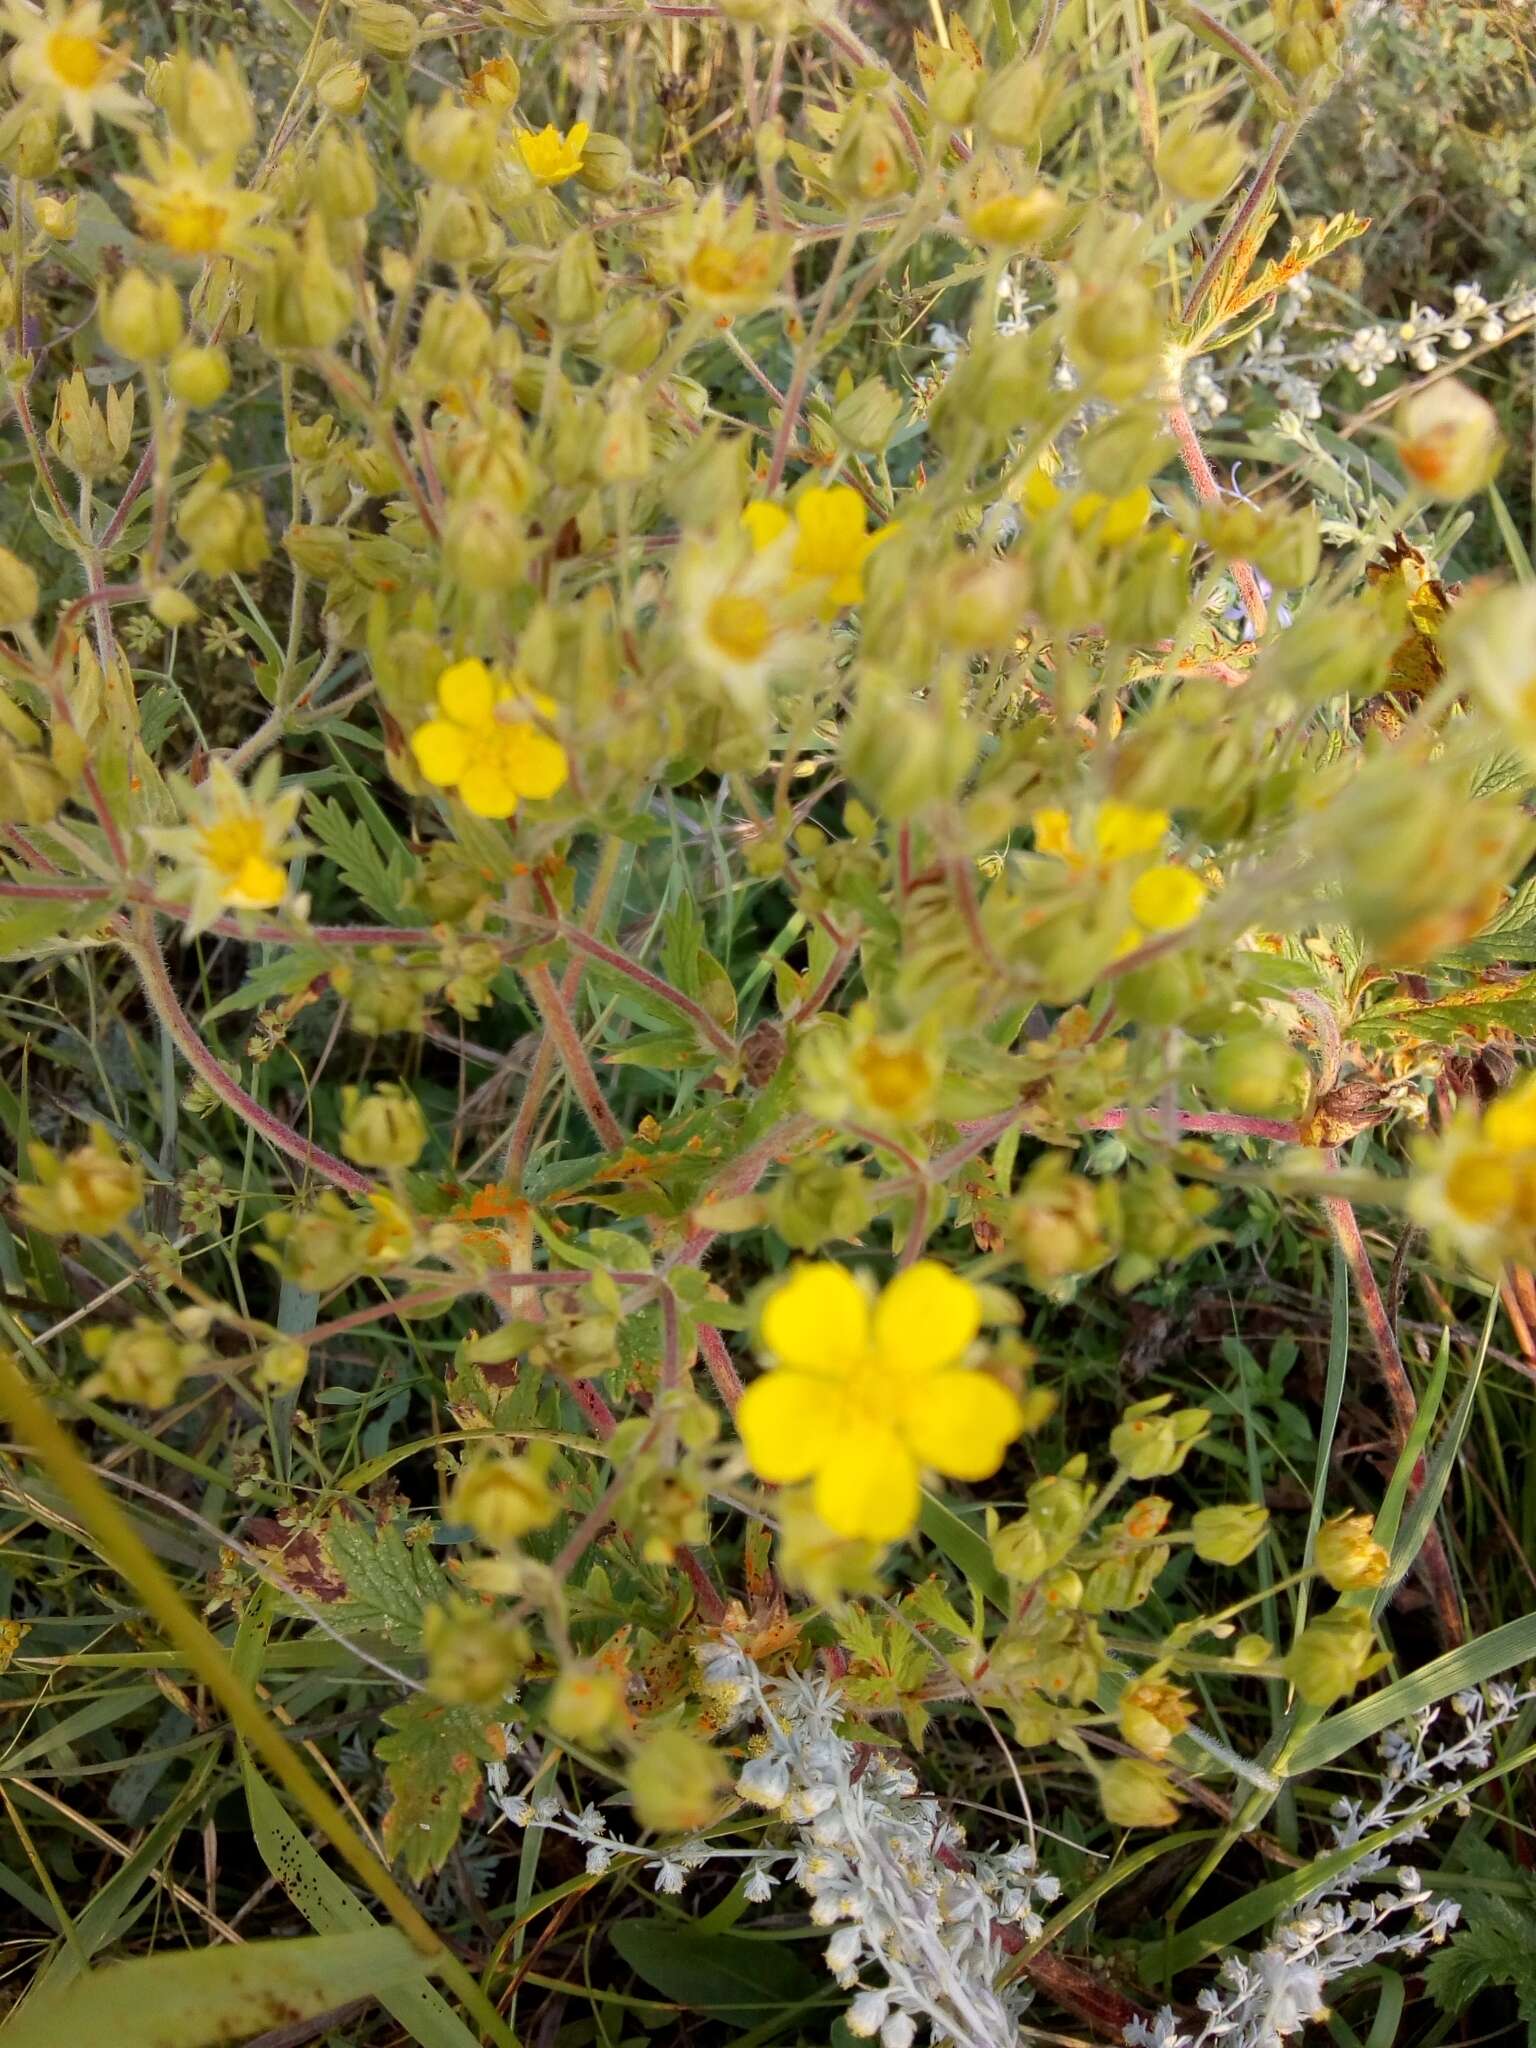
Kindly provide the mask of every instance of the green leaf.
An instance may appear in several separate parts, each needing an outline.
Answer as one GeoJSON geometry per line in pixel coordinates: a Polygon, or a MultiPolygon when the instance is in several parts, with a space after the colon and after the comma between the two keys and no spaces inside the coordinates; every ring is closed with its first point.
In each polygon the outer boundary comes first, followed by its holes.
{"type": "Polygon", "coordinates": [[[427,1698],[416,1696],[383,1716],[393,1732],[376,1742],[376,1754],[387,1763],[386,1776],[393,1802],[384,1819],[384,1840],[391,1857],[401,1861],[412,1880],[418,1882],[440,1867],[457,1842],[463,1818],[484,1784],[483,1766],[504,1758],[505,1744],[496,1720],[468,1706],[446,1706],[427,1698]]]}
{"type": "Polygon", "coordinates": [[[970,1585],[1002,1612],[1010,1612],[1011,1603],[1007,1582],[995,1566],[989,1546],[984,1537],[935,1496],[924,1492],[920,1517],[920,1529],[932,1544],[962,1572],[970,1585]]]}
{"type": "Polygon", "coordinates": [[[380,841],[361,819],[353,819],[335,798],[313,800],[306,808],[303,827],[336,864],[342,880],[372,911],[394,921],[401,917],[405,892],[411,876],[410,862],[393,847],[381,848],[380,841]]]}
{"type": "Polygon", "coordinates": [[[1536,961],[1536,876],[1519,887],[1490,924],[1465,943],[1443,957],[1443,964],[1458,968],[1471,969],[1507,962],[1536,961]]]}
{"type": "Polygon", "coordinates": [[[620,1956],[643,1982],[682,2006],[717,2017],[749,2023],[834,1994],[823,1977],[813,1974],[785,1944],[771,1939],[716,1933],[662,1919],[619,1922],[609,1935],[620,1956]]]}
{"type": "MultiPolygon", "coordinates": [[[[343,1631],[382,1635],[393,1644],[409,1647],[419,1645],[424,1609],[446,1599],[450,1590],[445,1573],[424,1540],[408,1542],[400,1521],[366,1522],[342,1514],[330,1522],[325,1542],[332,1563],[347,1587],[345,1601],[330,1608],[328,1618],[343,1631]]],[[[431,1525],[420,1521],[413,1527],[424,1539],[431,1525]]]]}
{"type": "Polygon", "coordinates": [[[1500,1030],[1520,1037],[1536,1035],[1536,975],[1528,975],[1515,982],[1467,987],[1424,1002],[1402,997],[1379,1004],[1351,1026],[1350,1038],[1365,1046],[1420,1042],[1449,1046],[1461,1041],[1484,1043],[1500,1030]]]}
{"type": "Polygon", "coordinates": [[[86,1974],[61,1991],[27,2001],[5,2029],[7,2048],[59,2048],[64,2041],[111,2042],[114,2048],[217,2048],[293,2024],[365,1996],[423,1978],[428,1966],[402,1933],[385,1927],[369,1931],[242,1944],[140,1958],[86,1974]]]}
{"type": "Polygon", "coordinates": [[[316,947],[288,951],[255,967],[237,989],[202,1014],[204,1029],[227,1014],[261,1007],[299,992],[327,970],[330,963],[327,955],[316,947]]]}

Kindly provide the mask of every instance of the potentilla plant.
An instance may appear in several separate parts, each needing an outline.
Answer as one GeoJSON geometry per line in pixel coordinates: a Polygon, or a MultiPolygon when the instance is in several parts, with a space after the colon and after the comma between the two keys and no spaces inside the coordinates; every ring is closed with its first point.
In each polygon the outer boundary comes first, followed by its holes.
{"type": "MultiPolygon", "coordinates": [[[[99,1491],[51,1411],[172,1431],[217,1399],[250,1435],[240,1486],[281,1509],[235,1539],[211,1604],[388,1651],[386,1857],[419,1883],[442,1866],[509,1739],[538,1772],[580,1771],[589,1876],[614,1863],[606,1800],[627,1799],[667,1873],[750,1800],[807,1824],[796,1874],[830,1927],[857,1808],[889,1859],[828,1953],[864,2033],[993,2043],[1018,2007],[1006,1961],[1042,1932],[1048,1850],[954,1864],[947,1889],[909,1867],[916,1781],[879,1752],[941,1722],[995,1748],[1021,1827],[1043,1756],[1080,1829],[1172,1829],[1191,1800],[1256,1830],[1324,1716],[1390,1663],[1384,1603],[1412,1569],[1449,1654],[1465,1624],[1433,1515],[1443,1484],[1359,1227],[1360,1204],[1409,1213],[1485,1280],[1536,1256],[1536,1120],[1527,1083],[1485,1103],[1457,1055],[1529,1027],[1531,992],[1496,971],[1535,840],[1525,800],[1536,751],[1536,598],[1529,583],[1456,590],[1434,556],[1440,514],[1488,489],[1504,453],[1496,411],[1469,383],[1432,375],[1376,433],[1381,492],[1351,546],[1326,550],[1315,506],[1251,473],[1240,495],[1215,469],[1188,406],[1191,368],[1240,338],[1367,224],[1350,215],[1279,233],[1285,155],[1335,76],[1339,0],[1288,0],[1241,23],[1170,5],[1157,47],[1184,85],[1112,160],[1084,142],[1143,49],[1130,18],[1094,32],[1074,6],[951,20],[871,46],[834,6],[323,5],[240,51],[194,6],[176,48],[141,48],[91,0],[9,0],[0,154],[11,180],[0,333],[29,511],[0,557],[0,933],[7,959],[122,976],[165,1050],[158,1138],[85,1100],[30,1139],[9,1212],[43,1298],[60,1242],[118,1260],[133,1306],[18,1337],[0,1380],[15,1426],[94,1515],[99,1491]],[[1363,1507],[1320,1497],[1300,1550],[1282,1546],[1253,1483],[1193,1509],[1185,1469],[1221,1441],[1210,1411],[1155,1385],[1084,1426],[1024,1322],[1148,1285],[1223,1242],[1230,1190],[1308,1199],[1360,1297],[1386,1416],[1385,1476],[1363,1507]],[[442,1496],[377,1493],[393,1452],[365,1437],[369,1480],[271,1495],[314,1423],[328,1361],[358,1343],[423,1375],[442,1496]],[[690,139],[642,92],[666,47],[724,67],[732,119],[690,139]],[[1423,1127],[1395,1178],[1341,1148],[1389,1119],[1423,1127]],[[1274,1739],[1244,1750],[1221,1732],[1230,1701],[1270,1700],[1274,1739]],[[907,345],[942,296],[953,361],[907,345]],[[901,1887],[919,1901],[932,1956],[903,1944],[901,1887]],[[837,1766],[818,1807],[796,1744],[837,1766]]],[[[115,1534],[110,1554],[249,1732],[269,1725],[213,1641],[115,1534]]],[[[332,1810],[322,1824],[427,1946],[418,1910],[332,1810]]],[[[1035,1985],[1077,2014],[1092,2002],[1071,1972],[1035,1985]]],[[[275,1733],[261,1751],[290,1791],[305,1772],[275,1733]]],[[[452,1980],[490,2039],[507,2038],[481,1991],[452,1980]]]]}

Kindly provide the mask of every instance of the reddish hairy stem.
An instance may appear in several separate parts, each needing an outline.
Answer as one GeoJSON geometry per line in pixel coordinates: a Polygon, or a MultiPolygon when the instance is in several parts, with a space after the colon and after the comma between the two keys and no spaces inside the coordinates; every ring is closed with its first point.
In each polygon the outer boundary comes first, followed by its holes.
{"type": "Polygon", "coordinates": [[[134,912],[132,941],[127,947],[137,969],[146,998],[188,1064],[223,1102],[281,1151],[350,1194],[368,1196],[378,1191],[378,1182],[318,1146],[264,1108],[226,1072],[184,1012],[169,978],[154,927],[153,911],[141,906],[134,912]]]}
{"type": "Polygon", "coordinates": [[[714,1385],[728,1412],[733,1416],[744,1391],[744,1387],[727,1347],[719,1332],[710,1325],[700,1324],[698,1328],[699,1347],[714,1385]]]}
{"type": "MultiPolygon", "coordinates": [[[[1181,402],[1175,400],[1168,405],[1167,416],[1184,465],[1200,498],[1206,503],[1220,503],[1222,496],[1220,486],[1205,456],[1187,411],[1181,402]]],[[[1267,605],[1254,570],[1246,561],[1235,560],[1231,563],[1232,575],[1247,612],[1253,638],[1260,638],[1268,625],[1267,605]]]]}
{"type": "Polygon", "coordinates": [[[623,1150],[624,1134],[607,1105],[579,1035],[560,992],[546,966],[540,964],[524,969],[524,981],[570,1080],[581,1106],[601,1143],[610,1153],[623,1150]]]}

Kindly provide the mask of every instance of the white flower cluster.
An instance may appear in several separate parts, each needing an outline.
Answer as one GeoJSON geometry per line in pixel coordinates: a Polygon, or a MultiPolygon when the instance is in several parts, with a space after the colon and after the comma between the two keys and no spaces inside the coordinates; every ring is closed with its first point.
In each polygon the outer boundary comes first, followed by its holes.
{"type": "Polygon", "coordinates": [[[652,1872],[657,1891],[676,1894],[704,1861],[725,1857],[749,1865],[745,1896],[761,1904],[787,1873],[809,1896],[812,1923],[831,1930],[824,1961],[841,1987],[853,1994],[846,2024],[855,2035],[880,2038],[881,2048],[912,2048],[920,2026],[955,2048],[991,2048],[1015,2038],[1017,2017],[1030,1996],[1026,1985],[996,1988],[1010,1951],[1042,1931],[1041,1909],[1059,1896],[1059,1881],[1038,1869],[1034,1852],[1027,1844],[977,1853],[908,1768],[836,1732],[845,1710],[836,1686],[817,1676],[765,1677],[735,1644],[725,1639],[700,1651],[701,1679],[713,1708],[761,1730],[738,1780],[738,1795],[789,1824],[793,1838],[786,1848],[734,1849],[696,1839],[659,1852],[639,1849],[612,1834],[604,1816],[592,1805],[574,1814],[553,1796],[509,1797],[504,1765],[489,1772],[492,1793],[514,1825],[539,1825],[583,1844],[588,1873],[601,1874],[620,1856],[637,1859],[652,1872]]]}
{"type": "MultiPolygon", "coordinates": [[[[1328,1984],[1394,1952],[1411,1959],[1445,1938],[1460,1916],[1457,1904],[1431,1893],[1411,1866],[1392,1867],[1392,1851],[1382,1847],[1366,1852],[1300,1903],[1294,1916],[1276,1929],[1262,1951],[1224,1960],[1215,1983],[1197,1996],[1204,2023],[1196,2033],[1184,2030],[1171,2008],[1163,2007],[1149,2023],[1134,2021],[1124,2032],[1129,2048],[1273,2048],[1325,2015],[1328,1984]],[[1360,1883],[1392,1872],[1397,1888],[1351,1898],[1360,1883]]],[[[1445,1710],[1432,1706],[1381,1741],[1385,1771],[1372,1801],[1340,1799],[1333,1809],[1335,1847],[1347,1850],[1387,1827],[1397,1827],[1392,1850],[1427,1834],[1426,1809],[1448,1786],[1490,1764],[1492,1731],[1508,1722],[1535,1693],[1491,1684],[1485,1694],[1470,1691],[1454,1697],[1452,1733],[1431,1748],[1427,1739],[1445,1710]]]]}

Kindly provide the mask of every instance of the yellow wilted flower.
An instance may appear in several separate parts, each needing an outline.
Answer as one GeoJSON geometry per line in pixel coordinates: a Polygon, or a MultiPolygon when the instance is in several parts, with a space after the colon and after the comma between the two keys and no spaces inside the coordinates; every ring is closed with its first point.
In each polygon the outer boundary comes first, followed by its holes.
{"type": "Polygon", "coordinates": [[[298,791],[278,792],[279,762],[270,755],[248,788],[242,787],[223,762],[213,762],[206,781],[189,794],[190,823],[152,829],[145,835],[154,849],[175,863],[177,873],[172,886],[189,891],[186,927],[193,934],[207,927],[223,908],[255,910],[274,907],[281,901],[287,885],[286,863],[300,848],[291,834],[301,799],[298,791]]]}
{"type": "Polygon", "coordinates": [[[1347,1512],[1326,1522],[1318,1532],[1314,1559],[1317,1569],[1333,1589],[1340,1592],[1382,1585],[1387,1575],[1391,1562],[1386,1550],[1373,1536],[1374,1518],[1366,1513],[1347,1512]]]}
{"type": "Polygon", "coordinates": [[[589,123],[577,122],[564,135],[550,123],[538,132],[524,131],[517,136],[518,151],[525,167],[538,185],[548,187],[563,183],[581,170],[585,146],[590,132],[589,123]]]}
{"type": "Polygon", "coordinates": [[[229,179],[233,161],[229,155],[202,161],[179,139],[163,144],[146,138],[140,152],[146,176],[119,176],[117,182],[132,201],[140,233],[184,257],[248,255],[264,246],[263,238],[251,234],[252,225],[271,202],[261,195],[244,190],[229,179]]]}
{"type": "Polygon", "coordinates": [[[564,748],[534,721],[553,717],[556,707],[551,699],[525,689],[475,658],[451,665],[437,680],[438,714],[411,734],[411,750],[422,775],[436,787],[454,789],[469,810],[484,818],[511,817],[522,799],[553,796],[567,781],[568,761],[564,748]]]}
{"type": "Polygon", "coordinates": [[[851,1272],[827,1261],[801,1265],[770,1294],[761,1319],[762,1340],[776,1364],[746,1390],[736,1418],[749,1463],[761,1478],[780,1485],[814,1479],[814,1508],[822,1521],[839,1536],[886,1543],[907,1534],[918,1519],[921,1467],[960,1479],[982,1479],[995,1471],[1023,1422],[1018,1400],[1001,1382],[960,1363],[980,1328],[982,1304],[975,1288],[934,1261],[922,1260],[895,1278],[872,1305],[851,1272]]]}
{"type": "Polygon", "coordinates": [[[23,0],[7,0],[0,24],[17,42],[10,56],[10,73],[20,95],[62,115],[85,146],[92,143],[95,119],[132,123],[141,111],[140,102],[120,82],[130,63],[127,54],[104,41],[100,0],[49,0],[40,14],[23,0]]]}
{"type": "Polygon", "coordinates": [[[143,1197],[140,1167],[121,1153],[101,1124],[91,1126],[89,1142],[60,1159],[46,1144],[32,1144],[28,1156],[37,1182],[17,1186],[16,1200],[25,1225],[52,1235],[107,1236],[128,1219],[143,1197]]]}
{"type": "Polygon", "coordinates": [[[848,484],[828,487],[812,486],[802,491],[789,508],[767,499],[749,504],[742,515],[756,550],[764,551],[792,532],[794,541],[788,546],[790,588],[824,584],[822,607],[825,617],[863,600],[863,568],[873,550],[896,529],[890,524],[866,532],[866,508],[858,492],[848,484]]]}

